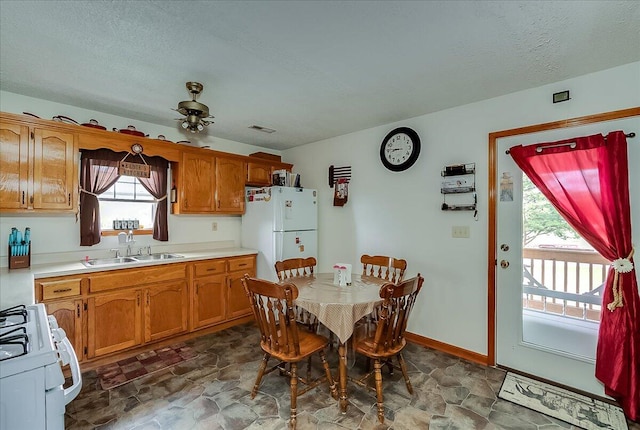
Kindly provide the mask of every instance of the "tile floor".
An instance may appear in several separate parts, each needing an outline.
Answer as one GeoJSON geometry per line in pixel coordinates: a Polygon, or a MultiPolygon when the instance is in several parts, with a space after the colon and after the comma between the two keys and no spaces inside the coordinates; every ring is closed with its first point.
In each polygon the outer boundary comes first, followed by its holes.
{"type": "MultiPolygon", "coordinates": [[[[94,370],[83,374],[84,382],[80,395],[67,407],[66,430],[89,429],[183,430],[192,429],[226,430],[247,429],[287,429],[290,402],[288,380],[274,372],[266,376],[255,399],[249,397],[262,355],[259,349],[259,333],[253,325],[247,324],[186,342],[200,354],[195,358],[107,391],[101,389],[94,370]]],[[[368,392],[354,384],[348,385],[351,404],[346,414],[341,414],[337,402],[330,395],[325,383],[298,398],[298,429],[393,429],[397,430],[438,429],[503,429],[532,430],[575,429],[570,425],[497,398],[497,394],[505,374],[502,370],[480,366],[440,352],[410,344],[404,353],[414,390],[414,396],[409,395],[399,370],[392,377],[383,369],[385,424],[377,423],[374,391],[368,392]]],[[[363,373],[364,361],[351,357],[349,375],[356,376],[363,373]]],[[[332,369],[337,369],[336,350],[327,352],[332,369]]],[[[640,430],[640,424],[630,423],[629,430],[640,430]]],[[[320,368],[317,358],[313,366],[320,368]]]]}

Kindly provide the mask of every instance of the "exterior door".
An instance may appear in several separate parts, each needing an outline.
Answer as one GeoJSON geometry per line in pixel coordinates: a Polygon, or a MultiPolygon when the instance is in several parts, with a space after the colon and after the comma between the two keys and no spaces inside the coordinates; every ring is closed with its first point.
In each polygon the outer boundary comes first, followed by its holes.
{"type": "MultiPolygon", "coordinates": [[[[551,130],[497,139],[496,216],[496,364],[520,371],[604,397],[603,385],[595,378],[595,349],[597,341],[597,330],[580,333],[580,324],[572,323],[568,326],[554,323],[552,318],[546,320],[547,324],[541,332],[541,336],[534,336],[527,328],[527,315],[523,308],[523,287],[527,282],[523,274],[522,172],[505,152],[509,147],[519,144],[529,144],[554,141],[573,137],[600,133],[605,134],[614,130],[634,131],[639,129],[640,121],[636,118],[602,122],[575,127],[551,130]],[[577,335],[584,336],[579,342],[583,349],[579,352],[565,346],[575,342],[577,335]]],[[[634,158],[630,147],[629,164],[633,166],[634,158]]],[[[637,143],[632,141],[629,147],[637,143]]]]}

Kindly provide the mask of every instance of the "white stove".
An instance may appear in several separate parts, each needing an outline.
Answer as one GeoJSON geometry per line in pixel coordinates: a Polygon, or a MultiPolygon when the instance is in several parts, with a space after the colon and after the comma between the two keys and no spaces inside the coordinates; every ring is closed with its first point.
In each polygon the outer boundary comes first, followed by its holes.
{"type": "Polygon", "coordinates": [[[57,322],[53,316],[47,316],[45,307],[42,303],[28,306],[20,305],[0,312],[0,430],[26,429],[33,430],[63,430],[65,406],[76,397],[80,390],[82,383],[79,365],[74,350],[62,329],[58,327],[57,322]],[[73,385],[67,388],[63,387],[65,381],[61,366],[69,364],[71,369],[73,385]]]}

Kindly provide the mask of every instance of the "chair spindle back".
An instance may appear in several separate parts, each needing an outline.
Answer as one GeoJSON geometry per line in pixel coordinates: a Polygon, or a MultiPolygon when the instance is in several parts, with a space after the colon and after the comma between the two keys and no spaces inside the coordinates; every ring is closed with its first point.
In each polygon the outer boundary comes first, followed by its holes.
{"type": "Polygon", "coordinates": [[[370,256],[365,254],[361,256],[361,262],[363,266],[362,276],[371,276],[390,281],[394,283],[402,281],[407,265],[406,260],[387,256],[370,256]]]}
{"type": "Polygon", "coordinates": [[[293,258],[282,261],[277,261],[275,264],[275,269],[279,280],[282,281],[288,278],[303,276],[313,276],[315,267],[317,263],[315,257],[310,257],[306,258],[293,258]]]}
{"type": "Polygon", "coordinates": [[[383,300],[375,334],[373,347],[375,351],[380,352],[395,349],[404,345],[404,335],[406,330],[408,319],[424,280],[424,279],[419,273],[416,277],[403,281],[398,284],[388,283],[382,286],[380,290],[380,296],[383,300]]]}
{"type": "Polygon", "coordinates": [[[270,349],[286,355],[296,356],[300,354],[299,336],[293,302],[298,297],[298,288],[292,284],[281,285],[260,279],[251,278],[246,274],[242,281],[249,300],[255,318],[261,334],[261,342],[270,349]]]}

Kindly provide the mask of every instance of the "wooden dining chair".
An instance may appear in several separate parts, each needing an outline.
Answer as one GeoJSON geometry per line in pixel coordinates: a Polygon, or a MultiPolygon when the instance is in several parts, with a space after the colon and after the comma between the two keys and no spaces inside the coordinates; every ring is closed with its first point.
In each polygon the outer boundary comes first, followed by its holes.
{"type": "Polygon", "coordinates": [[[406,260],[387,256],[370,256],[365,254],[361,256],[361,262],[363,266],[362,276],[372,276],[387,280],[396,283],[402,281],[407,265],[406,260]]]}
{"type": "MultiPolygon", "coordinates": [[[[406,259],[397,259],[393,257],[380,255],[374,256],[363,254],[361,257],[361,262],[363,266],[362,276],[371,276],[386,280],[395,283],[402,282],[407,265],[406,259]]],[[[363,318],[356,324],[356,331],[360,332],[364,331],[368,334],[375,330],[375,325],[378,318],[379,308],[363,318]]],[[[393,367],[389,367],[390,374],[393,374],[393,367]]]]}
{"type": "MultiPolygon", "coordinates": [[[[314,269],[317,263],[315,257],[309,257],[307,258],[293,258],[282,261],[277,261],[275,264],[275,269],[278,279],[282,282],[291,277],[314,276],[314,269]]],[[[299,324],[303,324],[312,331],[316,333],[318,326],[318,321],[315,315],[314,315],[302,308],[296,306],[295,311],[297,320],[299,324]]]]}
{"type": "Polygon", "coordinates": [[[374,334],[356,341],[355,348],[356,352],[374,360],[374,370],[358,379],[351,379],[356,383],[369,389],[375,389],[377,396],[377,413],[379,422],[384,424],[384,415],[381,368],[385,363],[402,371],[408,392],[413,395],[413,390],[407,373],[404,359],[401,353],[406,344],[405,335],[408,319],[424,280],[424,278],[419,274],[415,277],[401,282],[397,284],[387,283],[380,288],[380,296],[383,300],[379,317],[376,322],[377,326],[374,334]],[[375,377],[375,388],[368,386],[367,381],[373,373],[375,377]],[[393,364],[392,359],[396,357],[399,367],[393,364]]]}
{"type": "Polygon", "coordinates": [[[283,282],[286,278],[305,276],[314,276],[314,269],[317,263],[315,257],[309,257],[307,258],[293,258],[282,261],[277,261],[275,264],[275,269],[279,280],[283,282]]]}
{"type": "Polygon", "coordinates": [[[338,396],[336,384],[333,379],[323,350],[328,344],[328,338],[305,330],[299,330],[295,315],[293,301],[298,297],[298,288],[292,284],[278,284],[268,281],[254,278],[244,275],[242,281],[261,335],[260,346],[264,354],[251,395],[252,400],[256,396],[263,376],[277,369],[290,377],[291,404],[290,409],[290,428],[295,430],[297,415],[297,396],[304,394],[327,379],[332,396],[337,400],[338,396]],[[312,380],[308,373],[307,378],[299,377],[297,369],[297,363],[312,356],[315,352],[319,354],[326,375],[312,380]],[[280,362],[267,370],[268,361],[272,356],[280,362]],[[308,385],[303,389],[298,391],[298,381],[308,385]]]}

